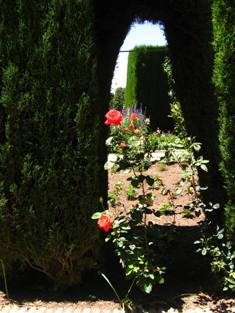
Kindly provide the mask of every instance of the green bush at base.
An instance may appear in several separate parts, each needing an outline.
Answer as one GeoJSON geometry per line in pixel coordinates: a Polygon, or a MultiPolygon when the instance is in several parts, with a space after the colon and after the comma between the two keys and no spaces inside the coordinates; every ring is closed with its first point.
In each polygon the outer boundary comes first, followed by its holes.
{"type": "Polygon", "coordinates": [[[90,220],[92,212],[97,210],[101,187],[99,179],[103,165],[99,160],[99,148],[98,117],[94,112],[94,70],[95,62],[93,49],[92,16],[89,1],[28,1],[24,0],[13,4],[12,0],[2,4],[2,23],[0,31],[0,50],[2,66],[0,85],[1,89],[0,108],[1,113],[0,168],[0,256],[8,267],[16,261],[34,268],[45,273],[58,285],[69,285],[79,282],[84,271],[95,268],[99,252],[99,236],[97,228],[90,220]]]}
{"type": "Polygon", "coordinates": [[[215,54],[214,79],[219,105],[219,123],[220,129],[219,134],[220,146],[220,150],[222,158],[221,167],[221,171],[225,180],[225,188],[227,193],[228,201],[225,210],[225,222],[228,234],[235,241],[235,195],[234,191],[235,181],[235,167],[234,163],[235,157],[235,86],[235,39],[234,35],[235,29],[235,3],[227,0],[214,0],[212,9],[213,17],[214,43],[215,54]]]}

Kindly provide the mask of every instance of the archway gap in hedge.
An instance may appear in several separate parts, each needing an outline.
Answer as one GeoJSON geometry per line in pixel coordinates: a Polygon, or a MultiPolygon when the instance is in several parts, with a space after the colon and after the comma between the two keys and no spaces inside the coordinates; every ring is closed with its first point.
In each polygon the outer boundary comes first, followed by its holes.
{"type": "Polygon", "coordinates": [[[179,2],[169,0],[165,1],[161,0],[157,1],[130,1],[127,3],[120,1],[110,4],[105,0],[102,4],[94,3],[95,9],[95,24],[97,55],[97,71],[98,79],[99,99],[98,114],[105,114],[108,108],[109,98],[109,93],[115,64],[120,48],[133,22],[138,21],[138,22],[149,21],[153,23],[160,23],[164,28],[168,44],[170,57],[173,65],[173,72],[176,82],[176,92],[181,104],[187,127],[189,134],[196,137],[198,141],[203,144],[203,153],[205,158],[210,160],[209,175],[200,174],[201,183],[209,186],[210,193],[213,193],[214,200],[221,202],[223,198],[221,183],[221,178],[218,169],[219,160],[218,145],[217,109],[211,79],[212,75],[213,57],[211,43],[211,15],[209,3],[203,0],[197,1],[188,1],[184,0],[179,2]]]}

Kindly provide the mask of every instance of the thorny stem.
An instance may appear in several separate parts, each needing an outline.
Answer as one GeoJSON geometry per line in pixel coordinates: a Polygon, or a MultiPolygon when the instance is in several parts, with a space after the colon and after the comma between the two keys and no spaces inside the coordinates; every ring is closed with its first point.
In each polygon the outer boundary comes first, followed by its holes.
{"type": "Polygon", "coordinates": [[[196,188],[195,175],[195,170],[193,164],[191,167],[192,173],[192,177],[191,181],[194,192],[195,199],[197,199],[197,195],[198,195],[196,188]]]}
{"type": "MultiPolygon", "coordinates": [[[[146,250],[148,250],[148,246],[147,233],[147,215],[148,214],[144,213],[144,236],[145,246],[146,250]]],[[[139,178],[137,177],[143,174],[143,172],[142,167],[140,170],[140,175],[137,175],[135,171],[134,167],[132,167],[133,175],[134,173],[135,178],[139,178]]],[[[141,187],[144,198],[146,194],[145,189],[144,182],[141,182],[141,187]]]]}
{"type": "Polygon", "coordinates": [[[9,299],[9,295],[7,282],[6,275],[5,267],[4,263],[2,259],[0,259],[2,270],[4,282],[4,286],[7,299],[9,299]]]}
{"type": "Polygon", "coordinates": [[[174,217],[173,222],[173,226],[176,222],[176,216],[175,209],[174,198],[173,194],[171,190],[168,190],[168,194],[167,192],[168,196],[168,198],[170,202],[170,203],[173,207],[174,217]]]}

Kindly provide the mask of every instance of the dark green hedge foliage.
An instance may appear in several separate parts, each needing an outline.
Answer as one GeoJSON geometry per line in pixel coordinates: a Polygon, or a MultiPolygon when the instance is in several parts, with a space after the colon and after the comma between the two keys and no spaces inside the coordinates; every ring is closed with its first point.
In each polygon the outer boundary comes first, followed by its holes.
{"type": "Polygon", "coordinates": [[[99,250],[97,226],[90,219],[91,213],[97,209],[101,186],[100,180],[103,164],[99,159],[99,139],[98,128],[99,122],[94,103],[95,93],[94,81],[95,77],[94,41],[92,29],[92,14],[89,1],[77,0],[48,1],[24,0],[17,2],[9,0],[2,3],[1,10],[0,44],[1,66],[1,87],[0,110],[1,114],[0,167],[0,256],[8,266],[16,261],[27,264],[47,274],[56,284],[69,285],[79,282],[84,271],[95,268],[99,250]]]}
{"type": "Polygon", "coordinates": [[[127,83],[125,95],[125,103],[128,107],[134,104],[141,105],[147,117],[150,117],[151,127],[154,131],[158,127],[163,130],[170,130],[171,126],[171,121],[168,116],[170,113],[170,109],[168,93],[168,88],[167,77],[163,69],[164,60],[167,55],[167,47],[140,46],[134,48],[132,52],[129,53],[128,62],[127,83]]]}
{"type": "MultiPolygon", "coordinates": [[[[221,182],[218,170],[217,135],[217,115],[211,83],[212,63],[209,1],[201,0],[189,0],[175,1],[170,0],[130,1],[121,0],[115,1],[110,6],[110,1],[80,0],[23,0],[19,2],[10,0],[1,2],[0,19],[0,86],[1,90],[0,111],[0,234],[1,238],[0,255],[8,264],[18,260],[24,263],[28,263],[52,277],[57,283],[68,284],[79,281],[81,273],[86,269],[94,267],[98,252],[96,225],[90,221],[91,212],[97,209],[99,195],[104,192],[106,177],[103,172],[105,128],[100,127],[100,120],[108,108],[111,81],[118,52],[133,21],[138,17],[140,21],[148,20],[155,22],[161,21],[165,29],[176,85],[177,96],[181,103],[189,133],[196,136],[198,141],[203,143],[203,151],[206,158],[210,159],[209,180],[203,179],[216,199],[220,193],[221,182]],[[90,1],[94,7],[94,26],[95,36],[93,39],[93,15],[90,9],[90,1]]],[[[225,4],[231,9],[231,1],[225,4]]],[[[230,55],[232,63],[234,55],[230,55]]]]}
{"type": "Polygon", "coordinates": [[[235,34],[235,2],[228,0],[214,0],[212,9],[213,15],[214,39],[215,58],[214,73],[214,81],[219,103],[219,119],[220,131],[219,135],[221,156],[222,154],[221,170],[224,177],[228,201],[225,210],[225,220],[228,233],[230,237],[232,237],[235,243],[235,34]]]}

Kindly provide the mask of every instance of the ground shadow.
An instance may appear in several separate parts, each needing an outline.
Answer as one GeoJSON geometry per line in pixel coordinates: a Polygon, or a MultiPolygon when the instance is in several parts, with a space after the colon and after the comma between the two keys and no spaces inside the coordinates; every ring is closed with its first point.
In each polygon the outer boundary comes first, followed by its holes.
{"type": "MultiPolygon", "coordinates": [[[[177,227],[175,231],[176,235],[175,239],[167,248],[163,259],[167,269],[165,284],[156,286],[150,295],[146,295],[138,289],[134,288],[130,296],[137,305],[137,307],[143,307],[150,312],[160,308],[165,310],[171,307],[182,309],[182,297],[191,294],[196,294],[202,291],[207,294],[214,295],[215,291],[214,287],[215,283],[210,274],[207,260],[197,253],[195,253],[195,247],[192,243],[199,237],[199,227],[177,227]]],[[[38,300],[44,301],[69,302],[87,301],[92,302],[99,300],[112,301],[117,301],[112,290],[105,280],[96,272],[92,272],[86,273],[83,278],[83,284],[67,289],[56,289],[43,274],[28,269],[23,272],[15,271],[15,275],[9,279],[8,287],[11,298],[19,303],[38,300]]],[[[121,298],[125,296],[130,284],[130,281],[125,280],[124,274],[111,246],[108,243],[103,250],[105,262],[102,270],[110,280],[121,298]]],[[[155,227],[163,233],[169,231],[169,227],[156,225],[155,227]]],[[[152,232],[157,234],[157,231],[152,232]]],[[[1,287],[3,291],[3,284],[1,287]]]]}

